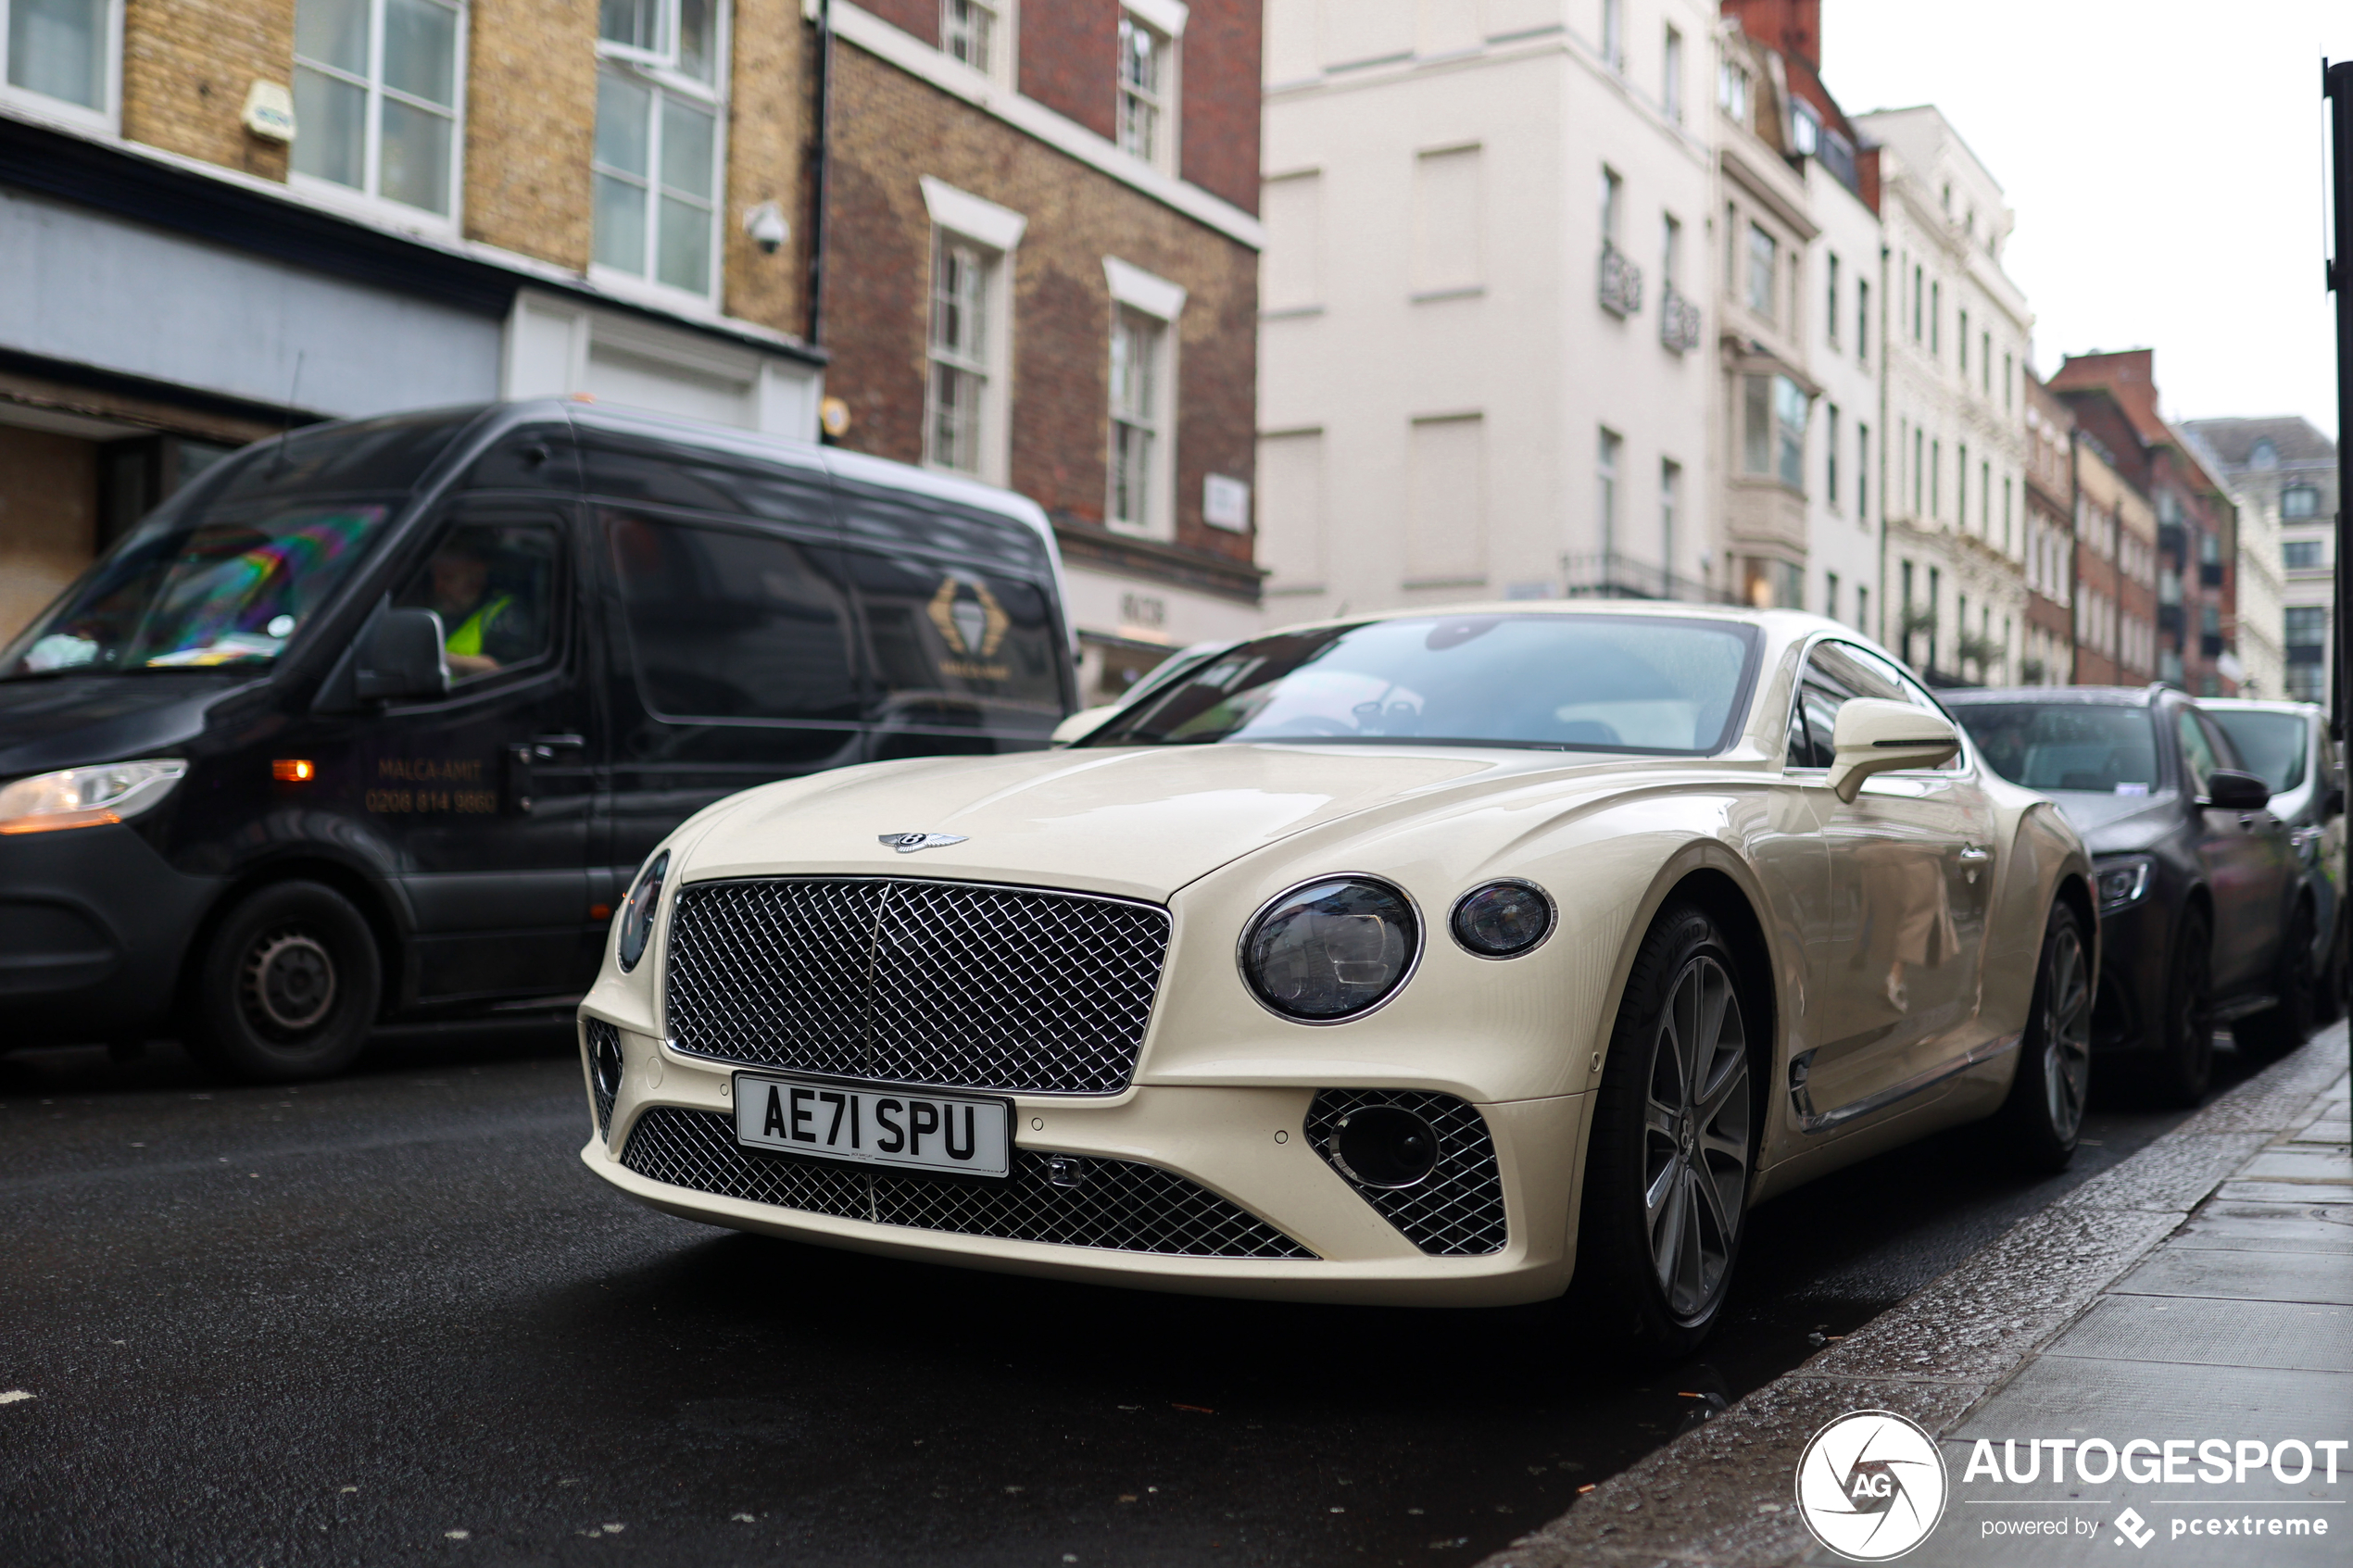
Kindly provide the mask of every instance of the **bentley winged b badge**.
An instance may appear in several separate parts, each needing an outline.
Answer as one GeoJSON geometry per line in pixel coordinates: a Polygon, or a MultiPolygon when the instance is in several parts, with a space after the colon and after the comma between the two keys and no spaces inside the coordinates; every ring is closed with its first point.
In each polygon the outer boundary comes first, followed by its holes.
{"type": "Polygon", "coordinates": [[[878,834],[878,843],[896,848],[899,853],[905,854],[931,847],[940,847],[966,842],[968,835],[931,833],[912,832],[878,834]]]}

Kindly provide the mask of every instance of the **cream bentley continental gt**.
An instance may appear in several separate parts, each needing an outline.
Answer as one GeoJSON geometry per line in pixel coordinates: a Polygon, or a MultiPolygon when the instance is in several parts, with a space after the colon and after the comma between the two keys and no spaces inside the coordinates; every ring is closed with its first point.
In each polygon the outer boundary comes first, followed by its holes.
{"type": "Polygon", "coordinates": [[[715,1225],[907,1258],[1162,1289],[1341,1302],[1504,1304],[1576,1294],[1608,1333],[1655,1357],[1693,1347],[1721,1311],[1751,1207],[1829,1170],[1950,1125],[1992,1117],[2012,1155],[2051,1168],[2072,1154],[2085,1100],[2097,936],[2088,858],[2052,804],[1989,772],[1949,716],[1881,650],[1835,623],[1792,611],[1519,604],[1368,617],[1289,629],[1195,656],[1055,751],[873,763],[755,789],[704,809],[656,849],[635,884],[581,1020],[594,1172],[645,1204],[715,1225]]]}

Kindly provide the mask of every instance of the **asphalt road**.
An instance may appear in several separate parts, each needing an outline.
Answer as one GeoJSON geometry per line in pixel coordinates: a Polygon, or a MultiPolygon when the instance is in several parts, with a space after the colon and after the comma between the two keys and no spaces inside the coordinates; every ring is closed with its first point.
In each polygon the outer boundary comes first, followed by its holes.
{"type": "Polygon", "coordinates": [[[385,1037],[349,1078],[283,1091],[210,1085],[170,1046],[122,1063],[92,1047],[0,1058],[0,1563],[520,1563],[841,1564],[1466,1563],[1563,1510],[1576,1494],[1926,1283],[2026,1214],[2155,1137],[2182,1114],[2115,1106],[2095,1111],[2073,1170],[2040,1183],[2005,1175],[1967,1131],[1869,1161],[1757,1210],[1732,1311],[1702,1361],[1635,1379],[1544,1309],[1465,1313],[1232,1303],[1049,1284],[875,1260],[715,1231],[639,1209],[587,1174],[575,1158],[589,1123],[567,1030],[538,1025],[385,1037]]]}

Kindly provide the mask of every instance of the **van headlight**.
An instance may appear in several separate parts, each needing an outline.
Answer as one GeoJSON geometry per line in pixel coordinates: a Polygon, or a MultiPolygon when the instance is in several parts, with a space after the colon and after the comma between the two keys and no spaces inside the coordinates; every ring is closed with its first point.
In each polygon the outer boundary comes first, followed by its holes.
{"type": "Polygon", "coordinates": [[[2104,915],[2134,904],[2146,896],[2154,881],[2155,860],[2149,856],[2131,856],[2095,863],[2095,874],[2099,912],[2104,915]]]}
{"type": "Polygon", "coordinates": [[[1281,894],[1263,908],[1245,929],[1239,955],[1241,973],[1256,998],[1278,1014],[1305,1022],[1338,1022],[1363,1014],[1382,1003],[1409,978],[1421,947],[1419,923],[1412,902],[1401,890],[1369,877],[1343,876],[1316,880],[1281,894]]]}
{"type": "Polygon", "coordinates": [[[648,862],[633,886],[619,918],[616,954],[622,972],[631,972],[643,956],[650,941],[672,854],[665,848],[648,862]]]}
{"type": "Polygon", "coordinates": [[[115,823],[146,811],[170,795],[189,767],[183,759],[152,759],[64,770],[21,778],[0,787],[0,834],[23,834],[115,823]]]}

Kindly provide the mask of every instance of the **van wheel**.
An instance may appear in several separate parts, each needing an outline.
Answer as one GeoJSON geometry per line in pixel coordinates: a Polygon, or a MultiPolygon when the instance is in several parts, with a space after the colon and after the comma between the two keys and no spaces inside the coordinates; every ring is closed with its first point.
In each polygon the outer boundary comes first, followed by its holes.
{"type": "Polygon", "coordinates": [[[296,881],[268,885],[235,906],[212,935],[196,978],[186,1043],[199,1061],[220,1073],[256,1083],[299,1081],[343,1072],[359,1056],[376,1016],[382,970],[372,934],[363,917],[345,897],[321,884],[296,881]]]}
{"type": "Polygon", "coordinates": [[[1747,1027],[1734,957],[1715,922],[1696,907],[1675,904],[1662,913],[1645,938],[1629,974],[1596,1105],[1583,1190],[1574,1301],[1597,1328],[1646,1361],[1662,1361],[1686,1355],[1702,1342],[1720,1315],[1737,1260],[1755,1154],[1755,1110],[1747,1027]]]}
{"type": "Polygon", "coordinates": [[[2145,1082],[2165,1104],[2194,1108],[2203,1097],[2210,1080],[2212,1057],[2211,930],[2204,913],[2194,909],[2184,915],[2169,972],[2164,1011],[2157,1022],[2160,1050],[2145,1066],[2145,1082]]]}
{"type": "Polygon", "coordinates": [[[2090,967],[2076,915],[2063,903],[2053,908],[2042,947],[2027,1024],[2011,1088],[1997,1119],[2019,1164],[2037,1173],[2058,1173],[2070,1162],[2080,1136],[2090,1081],[2092,995],[2090,967]]]}
{"type": "Polygon", "coordinates": [[[2238,1020],[2233,1025],[2233,1038],[2242,1053],[2256,1062],[2269,1061],[2300,1046],[2311,1035],[2316,1009],[2314,994],[2320,985],[2313,952],[2313,916],[2309,904],[2299,904],[2285,936],[2275,982],[2277,1000],[2271,1008],[2238,1020]]]}

